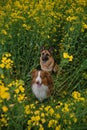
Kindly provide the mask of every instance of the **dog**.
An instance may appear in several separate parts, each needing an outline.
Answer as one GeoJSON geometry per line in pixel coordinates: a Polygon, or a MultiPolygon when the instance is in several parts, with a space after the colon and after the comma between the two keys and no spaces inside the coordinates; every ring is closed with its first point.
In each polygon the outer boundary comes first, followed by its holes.
{"type": "Polygon", "coordinates": [[[41,102],[43,102],[43,100],[49,98],[51,96],[53,87],[53,81],[50,73],[42,70],[33,70],[32,73],[32,86],[31,84],[33,94],[35,95],[37,99],[41,102]]]}
{"type": "Polygon", "coordinates": [[[44,48],[46,47],[42,47],[41,49],[40,62],[41,69],[45,71],[52,72],[56,73],[58,70],[58,65],[56,64],[54,59],[52,55],[53,51],[52,47],[51,49],[50,47],[48,50],[44,48]]]}

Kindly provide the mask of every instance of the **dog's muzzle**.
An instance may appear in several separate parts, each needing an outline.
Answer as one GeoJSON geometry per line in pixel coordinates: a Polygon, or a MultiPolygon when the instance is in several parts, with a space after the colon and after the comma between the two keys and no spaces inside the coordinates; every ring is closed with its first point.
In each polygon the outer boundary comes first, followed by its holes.
{"type": "Polygon", "coordinates": [[[45,62],[49,59],[48,58],[47,56],[42,56],[42,61],[45,62]]]}

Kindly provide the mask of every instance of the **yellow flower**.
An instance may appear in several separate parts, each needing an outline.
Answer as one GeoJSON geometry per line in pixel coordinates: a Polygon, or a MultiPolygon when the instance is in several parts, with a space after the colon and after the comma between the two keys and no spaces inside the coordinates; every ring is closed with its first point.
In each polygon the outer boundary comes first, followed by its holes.
{"type": "Polygon", "coordinates": [[[31,106],[27,105],[25,107],[25,112],[26,114],[30,114],[31,112],[30,107],[31,106]]]}
{"type": "Polygon", "coordinates": [[[8,107],[7,106],[3,106],[2,108],[3,112],[7,112],[8,111],[8,107]]]}
{"type": "Polygon", "coordinates": [[[35,119],[37,121],[41,120],[40,119],[40,116],[36,116],[35,119]]]}
{"type": "Polygon", "coordinates": [[[24,88],[21,84],[19,87],[19,90],[22,92],[24,92],[25,89],[24,88]]]}
{"type": "Polygon", "coordinates": [[[77,118],[75,116],[73,119],[74,123],[78,122],[77,121],[77,118]]]}
{"type": "Polygon", "coordinates": [[[57,109],[59,108],[64,104],[60,101],[58,101],[56,108],[57,109]]]}
{"type": "Polygon", "coordinates": [[[47,121],[43,118],[41,118],[42,123],[45,123],[47,121]]]}
{"type": "Polygon", "coordinates": [[[72,61],[73,60],[73,56],[71,56],[73,55],[69,56],[69,61],[72,61]]]}
{"type": "Polygon", "coordinates": [[[7,31],[3,29],[1,32],[2,34],[7,35],[7,31]]]}
{"type": "Polygon", "coordinates": [[[13,62],[9,57],[12,55],[10,53],[6,53],[4,54],[3,55],[1,61],[0,67],[3,68],[9,69],[13,66],[13,62]]]}
{"type": "Polygon", "coordinates": [[[44,128],[40,123],[40,126],[39,130],[44,130],[44,128]]]}
{"type": "Polygon", "coordinates": [[[35,105],[34,104],[30,104],[30,108],[33,109],[35,108],[35,105]]]}
{"type": "Polygon", "coordinates": [[[25,98],[25,94],[19,94],[18,99],[19,102],[23,101],[25,98]]]}
{"type": "Polygon", "coordinates": [[[34,112],[35,115],[39,115],[40,114],[40,110],[39,112],[38,110],[34,112]]]}
{"type": "Polygon", "coordinates": [[[15,91],[18,95],[19,92],[19,89],[15,89],[15,91]]]}
{"type": "Polygon", "coordinates": [[[3,57],[1,61],[2,62],[4,62],[2,63],[6,62],[7,58],[5,57],[3,57]]]}
{"type": "Polygon", "coordinates": [[[58,120],[60,118],[60,114],[57,114],[55,115],[58,120]]]}
{"type": "Polygon", "coordinates": [[[4,63],[0,64],[0,68],[4,68],[6,66],[3,64],[4,63]]]}
{"type": "Polygon", "coordinates": [[[83,23],[83,28],[86,29],[87,29],[87,24],[83,23]]]}
{"type": "Polygon", "coordinates": [[[64,58],[70,60],[68,61],[72,61],[73,60],[73,56],[71,54],[71,57],[68,53],[64,52],[63,55],[64,58]]]}
{"type": "Polygon", "coordinates": [[[46,115],[43,113],[41,113],[41,117],[44,117],[46,115]]]}
{"type": "Polygon", "coordinates": [[[63,53],[63,56],[66,60],[66,58],[70,58],[69,57],[68,53],[63,53]]]}
{"type": "Polygon", "coordinates": [[[61,126],[59,125],[57,126],[56,126],[55,130],[60,130],[61,128],[61,126]]]}
{"type": "Polygon", "coordinates": [[[81,95],[78,91],[74,91],[72,94],[72,97],[77,101],[84,101],[86,99],[83,97],[81,97],[81,95]]]}
{"type": "Polygon", "coordinates": [[[2,86],[0,86],[0,97],[3,99],[9,99],[10,97],[10,93],[6,91],[10,90],[6,87],[2,86]]]}
{"type": "Polygon", "coordinates": [[[8,52],[4,54],[6,57],[11,57],[11,53],[8,52]]]}
{"type": "Polygon", "coordinates": [[[2,73],[0,76],[3,80],[4,79],[4,75],[2,73]]]}
{"type": "Polygon", "coordinates": [[[31,120],[28,120],[27,124],[29,125],[33,122],[31,120]]]}
{"type": "Polygon", "coordinates": [[[66,20],[70,22],[77,20],[77,16],[69,16],[69,18],[68,16],[66,20]]]}
{"type": "Polygon", "coordinates": [[[0,119],[1,125],[1,126],[5,126],[3,125],[7,126],[8,125],[7,120],[5,117],[3,117],[0,119]]]}
{"type": "Polygon", "coordinates": [[[72,94],[72,97],[75,99],[77,99],[81,97],[81,95],[78,91],[74,91],[72,94]]]}
{"type": "Polygon", "coordinates": [[[32,116],[31,119],[31,121],[35,121],[35,116],[32,116]]]}
{"type": "Polygon", "coordinates": [[[56,126],[57,122],[57,120],[52,120],[54,119],[50,120],[49,119],[48,128],[56,126]]]}
{"type": "Polygon", "coordinates": [[[49,113],[51,116],[55,113],[54,112],[53,108],[50,108],[49,113]]]}
{"type": "Polygon", "coordinates": [[[64,104],[64,107],[62,108],[62,112],[69,112],[69,106],[68,108],[69,105],[68,104],[64,104]]]}
{"type": "Polygon", "coordinates": [[[74,31],[74,27],[70,27],[70,31],[74,31]]]}
{"type": "Polygon", "coordinates": [[[47,113],[50,108],[50,106],[46,106],[48,107],[45,107],[45,111],[47,111],[47,113]]]}
{"type": "Polygon", "coordinates": [[[20,9],[22,9],[22,6],[19,1],[15,1],[17,2],[14,2],[14,5],[20,9]]]}

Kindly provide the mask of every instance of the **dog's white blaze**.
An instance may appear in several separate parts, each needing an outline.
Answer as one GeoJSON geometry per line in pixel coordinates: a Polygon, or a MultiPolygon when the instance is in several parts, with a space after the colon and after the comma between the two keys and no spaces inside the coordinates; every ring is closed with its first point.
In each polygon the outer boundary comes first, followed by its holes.
{"type": "Polygon", "coordinates": [[[36,79],[36,82],[39,82],[41,85],[42,81],[40,76],[41,72],[39,70],[38,75],[36,79]]]}
{"type": "Polygon", "coordinates": [[[38,99],[38,100],[42,102],[44,99],[48,98],[47,91],[48,93],[48,87],[42,84],[40,88],[37,87],[37,84],[34,83],[32,86],[32,90],[35,95],[38,99]]]}

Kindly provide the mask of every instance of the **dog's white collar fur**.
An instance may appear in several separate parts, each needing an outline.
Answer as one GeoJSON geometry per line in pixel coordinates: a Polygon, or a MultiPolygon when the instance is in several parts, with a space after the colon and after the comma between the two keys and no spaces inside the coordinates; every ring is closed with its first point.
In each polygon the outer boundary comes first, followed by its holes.
{"type": "Polygon", "coordinates": [[[38,85],[34,83],[32,86],[32,90],[35,95],[38,99],[38,100],[42,102],[42,101],[48,97],[47,95],[48,87],[42,84],[40,87],[36,86],[38,85]]]}

